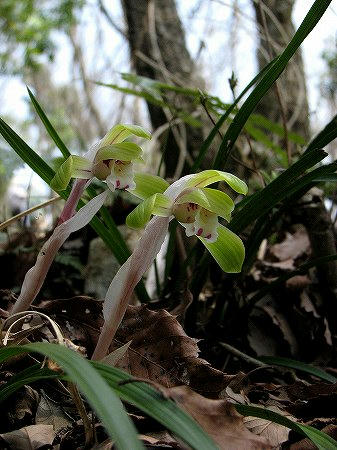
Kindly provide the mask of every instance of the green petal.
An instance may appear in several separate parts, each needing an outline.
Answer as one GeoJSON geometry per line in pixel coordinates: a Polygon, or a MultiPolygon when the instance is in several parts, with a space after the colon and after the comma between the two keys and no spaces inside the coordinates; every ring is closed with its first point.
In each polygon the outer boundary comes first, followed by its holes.
{"type": "Polygon", "coordinates": [[[141,173],[136,173],[134,176],[134,181],[137,187],[129,192],[142,199],[148,198],[156,193],[162,193],[169,187],[169,183],[160,177],[153,175],[141,173]]]}
{"type": "Polygon", "coordinates": [[[108,145],[120,143],[130,136],[133,135],[147,139],[151,139],[151,134],[140,126],[132,125],[127,125],[119,124],[115,126],[105,135],[100,144],[100,148],[108,145]]]}
{"type": "Polygon", "coordinates": [[[92,164],[90,161],[83,157],[72,155],[65,160],[58,169],[50,183],[50,187],[56,191],[63,190],[67,187],[71,178],[73,177],[85,179],[88,179],[92,177],[91,170],[92,164]]]}
{"type": "Polygon", "coordinates": [[[141,147],[134,143],[128,142],[121,142],[123,143],[114,144],[102,147],[98,151],[95,158],[95,162],[111,159],[126,161],[131,161],[136,159],[141,158],[142,152],[141,147]]]}
{"type": "Polygon", "coordinates": [[[221,191],[215,189],[205,188],[195,188],[189,192],[179,197],[175,202],[176,204],[189,203],[195,203],[204,208],[208,210],[213,212],[229,221],[231,217],[231,213],[234,208],[234,203],[228,195],[221,191]]]}
{"type": "Polygon", "coordinates": [[[131,228],[137,229],[142,228],[148,223],[150,219],[153,214],[164,217],[170,216],[171,214],[172,201],[167,197],[160,193],[156,193],[142,202],[127,216],[126,220],[126,224],[131,228]]]}
{"type": "Polygon", "coordinates": [[[203,243],[212,255],[224,272],[231,273],[239,273],[241,270],[245,255],[245,249],[242,240],[235,234],[224,226],[220,225],[217,229],[218,235],[217,241],[213,243],[207,243],[207,239],[199,238],[203,243]]]}
{"type": "Polygon", "coordinates": [[[186,187],[196,187],[201,188],[209,185],[219,181],[224,181],[234,190],[239,193],[243,194],[247,194],[248,188],[245,182],[244,182],[234,175],[229,173],[216,170],[206,170],[192,176],[187,183],[186,187]]]}

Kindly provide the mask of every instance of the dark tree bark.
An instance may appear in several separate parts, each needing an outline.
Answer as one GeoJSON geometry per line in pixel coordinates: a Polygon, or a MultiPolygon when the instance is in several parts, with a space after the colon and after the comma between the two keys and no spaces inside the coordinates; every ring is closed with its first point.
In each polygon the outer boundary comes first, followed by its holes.
{"type": "MultiPolygon", "coordinates": [[[[259,31],[259,45],[257,55],[260,70],[274,57],[283,50],[295,33],[295,28],[292,22],[291,18],[295,0],[252,0],[256,16],[256,19],[259,31]]],[[[284,107],[284,113],[288,126],[289,130],[297,133],[308,139],[310,134],[308,106],[306,84],[301,51],[298,50],[289,63],[286,69],[279,79],[278,84],[280,96],[284,107]]],[[[282,113],[275,89],[271,89],[263,98],[258,107],[259,112],[275,122],[282,122],[282,113]]]]}
{"type": "MultiPolygon", "coordinates": [[[[200,80],[197,80],[195,66],[186,46],[184,31],[178,15],[174,0],[121,0],[127,24],[127,31],[130,47],[132,64],[137,74],[143,76],[163,81],[168,81],[174,84],[178,80],[179,84],[186,86],[200,86],[200,80]]],[[[166,174],[169,178],[174,175],[180,151],[175,138],[170,131],[165,148],[164,160],[166,167],[166,174]]],[[[187,154],[194,156],[198,151],[203,140],[202,130],[186,125],[186,146],[187,154]]],[[[161,108],[148,103],[148,107],[153,128],[156,129],[169,120],[161,108]]],[[[196,109],[191,100],[185,97],[170,96],[169,100],[178,108],[190,113],[196,109]]]]}

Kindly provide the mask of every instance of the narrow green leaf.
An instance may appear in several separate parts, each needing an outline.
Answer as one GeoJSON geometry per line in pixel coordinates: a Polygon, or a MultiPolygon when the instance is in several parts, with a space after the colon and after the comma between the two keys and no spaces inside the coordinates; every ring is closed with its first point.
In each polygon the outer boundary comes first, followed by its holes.
{"type": "Polygon", "coordinates": [[[62,153],[65,159],[66,158],[71,155],[69,151],[59,136],[47,117],[42,108],[33,94],[29,88],[27,86],[28,93],[35,109],[40,118],[44,125],[48,133],[62,153]]]}
{"type": "Polygon", "coordinates": [[[262,98],[281,74],[296,51],[301,44],[317,24],[330,4],[332,0],[316,0],[305,17],[303,21],[288,45],[267,71],[244,103],[226,132],[215,159],[213,167],[219,169],[224,166],[233,147],[239,135],[248,119],[262,98]]]}
{"type": "Polygon", "coordinates": [[[204,238],[199,238],[217,262],[223,271],[227,273],[239,273],[241,270],[245,255],[245,248],[240,238],[235,234],[224,226],[220,225],[217,229],[218,233],[218,239],[213,243],[208,243],[204,238]]]}
{"type": "Polygon", "coordinates": [[[2,384],[0,388],[0,403],[7,399],[11,395],[23,386],[40,380],[47,379],[53,379],[60,378],[60,374],[54,372],[49,369],[45,368],[41,368],[41,364],[34,364],[36,365],[27,368],[17,373],[10,378],[7,382],[2,384]]]}
{"type": "Polygon", "coordinates": [[[200,149],[198,156],[192,165],[191,172],[195,172],[201,165],[204,158],[210,146],[221,127],[225,122],[230,115],[234,110],[237,105],[242,98],[250,89],[267,71],[274,63],[276,59],[269,63],[253,78],[243,90],[233,103],[219,119],[203,143],[200,149]]]}
{"type": "Polygon", "coordinates": [[[335,115],[331,121],[325,126],[323,130],[321,130],[315,138],[311,141],[306,150],[306,152],[310,152],[312,150],[322,148],[329,144],[329,143],[337,137],[337,115],[335,115]]]}
{"type": "Polygon", "coordinates": [[[65,347],[60,345],[38,342],[39,343],[28,344],[24,346],[6,347],[0,349],[0,362],[13,355],[28,352],[37,352],[54,360],[67,373],[70,378],[78,387],[95,411],[105,427],[111,438],[116,441],[118,448],[127,450],[134,449],[144,449],[144,447],[138,439],[136,429],[126,413],[122,404],[118,397],[94,367],[84,358],[77,353],[65,347]]]}
{"type": "Polygon", "coordinates": [[[281,166],[286,167],[287,163],[287,156],[285,151],[280,146],[275,144],[266,134],[263,130],[252,125],[251,121],[249,119],[245,126],[246,132],[256,141],[262,144],[267,148],[271,149],[276,154],[278,161],[283,165],[281,166]]]}
{"type": "Polygon", "coordinates": [[[241,414],[245,416],[251,416],[261,418],[282,425],[295,431],[307,437],[317,446],[319,450],[336,450],[337,446],[337,442],[332,438],[323,432],[312,427],[295,422],[284,416],[273,411],[267,409],[254,406],[244,405],[240,405],[236,404],[235,407],[237,411],[241,414]]]}
{"type": "Polygon", "coordinates": [[[319,368],[306,364],[302,362],[287,358],[281,357],[267,356],[263,356],[258,358],[260,360],[265,363],[270,365],[274,365],[291,368],[305,372],[332,383],[337,383],[337,378],[331,375],[319,368]]]}
{"type": "Polygon", "coordinates": [[[288,196],[289,196],[289,185],[297,179],[303,172],[312,167],[328,155],[322,150],[313,150],[313,151],[306,153],[295,163],[286,170],[262,190],[256,193],[247,200],[242,208],[236,209],[233,214],[233,218],[230,224],[230,228],[235,232],[240,232],[262,215],[267,213],[272,208],[280,201],[288,196]]]}
{"type": "MultiPolygon", "coordinates": [[[[217,447],[212,440],[191,417],[182,410],[172,401],[163,397],[158,391],[148,384],[143,382],[121,383],[131,379],[130,375],[120,370],[98,362],[90,362],[89,364],[94,368],[116,393],[120,396],[122,400],[135,406],[166,427],[173,433],[181,438],[190,447],[196,449],[201,448],[204,450],[216,450],[217,447]]],[[[0,402],[6,398],[3,394],[13,393],[15,390],[28,383],[40,379],[61,378],[62,374],[49,371],[48,369],[39,369],[35,365],[20,374],[10,388],[11,381],[0,387],[0,402]]],[[[28,346],[13,346],[0,349],[0,362],[10,357],[24,352],[35,351],[41,351],[33,347],[40,344],[31,344],[28,346]]],[[[100,392],[97,388],[95,396],[100,397],[100,392]]],[[[43,344],[48,349],[51,344],[43,344]]],[[[95,387],[89,376],[88,378],[91,384],[95,387]]],[[[85,378],[86,373],[82,374],[85,378]]]]}
{"type": "MultiPolygon", "coordinates": [[[[272,132],[280,137],[284,138],[285,134],[284,127],[278,123],[273,122],[264,116],[260,114],[255,113],[250,115],[250,120],[256,125],[262,127],[268,131],[272,132]]],[[[306,141],[302,136],[294,132],[288,131],[288,139],[293,142],[300,145],[305,145],[306,141]]]]}

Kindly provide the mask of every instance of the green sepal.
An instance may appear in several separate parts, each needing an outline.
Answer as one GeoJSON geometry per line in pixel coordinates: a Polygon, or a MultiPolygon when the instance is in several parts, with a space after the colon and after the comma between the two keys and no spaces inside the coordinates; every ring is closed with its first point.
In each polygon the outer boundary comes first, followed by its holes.
{"type": "Polygon", "coordinates": [[[117,124],[105,135],[100,144],[100,147],[108,146],[108,145],[121,143],[127,138],[132,135],[133,135],[147,139],[151,139],[151,134],[143,128],[139,126],[133,125],[129,125],[117,124]]]}
{"type": "Polygon", "coordinates": [[[241,194],[247,194],[248,190],[246,183],[234,175],[233,174],[217,170],[206,170],[192,176],[187,182],[186,187],[196,187],[201,188],[217,182],[222,181],[226,182],[233,190],[241,194]]]}
{"type": "Polygon", "coordinates": [[[146,199],[155,194],[156,193],[162,193],[169,187],[169,183],[162,178],[158,176],[149,174],[141,173],[136,173],[134,176],[134,182],[136,183],[136,187],[134,190],[130,190],[130,193],[142,199],[146,199]]]}
{"type": "Polygon", "coordinates": [[[91,172],[92,163],[85,158],[80,156],[72,155],[65,160],[58,169],[50,183],[50,186],[53,190],[58,191],[64,190],[68,186],[69,182],[72,177],[87,179],[91,178],[92,175],[91,172]]]}
{"type": "Polygon", "coordinates": [[[205,188],[195,188],[177,198],[175,202],[176,204],[191,203],[195,203],[204,208],[215,213],[219,216],[224,218],[230,222],[231,214],[234,208],[234,203],[228,195],[221,191],[215,189],[205,188]]]}
{"type": "Polygon", "coordinates": [[[245,256],[245,249],[242,240],[234,233],[225,227],[221,225],[217,228],[218,238],[215,243],[207,243],[207,240],[200,237],[199,238],[217,262],[223,271],[229,273],[237,273],[241,271],[242,266],[245,256]]]}
{"type": "Polygon", "coordinates": [[[135,229],[144,228],[150,219],[153,214],[164,217],[167,217],[171,215],[172,202],[169,198],[164,195],[160,193],[156,193],[142,202],[127,216],[126,221],[127,226],[135,229]]]}
{"type": "Polygon", "coordinates": [[[141,157],[142,153],[141,147],[134,143],[130,142],[121,142],[123,143],[114,144],[102,147],[98,151],[95,158],[95,162],[112,159],[117,160],[126,161],[139,160],[144,161],[141,157]]]}

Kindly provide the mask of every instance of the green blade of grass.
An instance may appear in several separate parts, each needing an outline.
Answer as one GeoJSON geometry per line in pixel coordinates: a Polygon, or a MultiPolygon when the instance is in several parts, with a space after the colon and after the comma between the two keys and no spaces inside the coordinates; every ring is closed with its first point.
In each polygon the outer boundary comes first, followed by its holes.
{"type": "Polygon", "coordinates": [[[30,97],[32,103],[35,109],[46,129],[48,133],[51,137],[55,143],[56,145],[60,150],[65,159],[66,158],[70,156],[70,152],[61,139],[49,120],[40,105],[31,91],[27,85],[27,90],[30,97]]]}
{"type": "MultiPolygon", "coordinates": [[[[190,416],[181,409],[172,401],[163,397],[161,393],[148,384],[141,382],[137,382],[122,384],[124,382],[131,379],[130,375],[116,368],[107,366],[98,362],[87,362],[90,366],[94,368],[109,385],[118,395],[122,400],[135,406],[156,420],[182,439],[186,444],[195,449],[200,448],[207,450],[216,450],[216,446],[211,439],[190,416]]],[[[18,374],[5,384],[0,387],[0,401],[5,400],[10,395],[25,384],[43,379],[61,378],[62,374],[53,372],[47,369],[41,369],[36,365],[18,374]]],[[[56,347],[55,344],[47,344],[43,343],[43,349],[39,343],[20,346],[13,346],[0,349],[0,363],[8,358],[21,353],[33,351],[47,355],[54,359],[54,354],[48,353],[50,346],[56,347]]],[[[68,373],[70,381],[75,381],[72,377],[70,373],[68,373]]],[[[96,396],[100,397],[100,392],[97,388],[96,396]]],[[[67,352],[74,353],[67,349],[67,352]]]]}
{"type": "Polygon", "coordinates": [[[335,115],[331,121],[326,125],[324,129],[320,131],[316,137],[310,142],[306,150],[306,152],[308,152],[314,149],[317,149],[325,147],[327,145],[333,140],[337,137],[337,115],[335,115]]]}
{"type": "Polygon", "coordinates": [[[104,378],[119,394],[123,400],[136,406],[147,414],[155,419],[171,431],[182,439],[193,448],[198,449],[215,449],[217,448],[210,437],[206,434],[194,420],[182,410],[171,400],[164,398],[161,393],[152,388],[149,384],[136,382],[120,385],[121,379],[126,380],[130,380],[130,376],[123,372],[98,362],[93,362],[94,366],[104,378]]]}
{"type": "Polygon", "coordinates": [[[331,383],[337,383],[337,378],[327,373],[321,369],[305,363],[291,359],[282,357],[264,356],[257,358],[268,365],[275,365],[285,367],[302,371],[308,373],[331,383]]]}
{"type": "Polygon", "coordinates": [[[236,141],[246,122],[262,98],[281,74],[292,57],[301,44],[317,24],[330,4],[332,0],[316,0],[305,17],[303,21],[288,45],[281,54],[264,75],[252,92],[243,104],[233,121],[230,125],[224,136],[215,159],[213,167],[217,169],[223,168],[236,141]]]}
{"type": "Polygon", "coordinates": [[[206,153],[214,139],[219,130],[226,120],[234,110],[237,105],[242,98],[250,89],[261,78],[274,63],[276,61],[276,57],[275,59],[266,65],[248,84],[243,90],[233,103],[227,110],[219,119],[203,143],[201,147],[198,155],[193,164],[191,168],[191,173],[195,172],[201,165],[206,153]]]}
{"type": "Polygon", "coordinates": [[[289,195],[288,190],[289,185],[297,179],[304,172],[315,165],[328,155],[322,150],[313,150],[303,155],[296,163],[295,163],[286,170],[268,185],[265,188],[251,196],[250,200],[246,201],[243,207],[235,211],[231,222],[229,228],[236,233],[241,231],[259,217],[263,215],[280,201],[289,195]]]}
{"type": "MultiPolygon", "coordinates": [[[[51,167],[30,147],[26,143],[7,123],[0,118],[0,133],[22,160],[30,166],[32,170],[36,173],[49,185],[55,173],[51,167]]],[[[123,264],[130,255],[130,252],[127,247],[124,240],[109,213],[104,206],[101,210],[102,215],[109,226],[108,229],[96,215],[91,221],[90,224],[96,232],[102,239],[115,256],[120,264],[123,264]]],[[[141,301],[149,301],[149,297],[147,293],[143,282],[141,281],[136,288],[137,294],[141,301]]],[[[58,193],[62,198],[67,199],[70,193],[70,188],[58,193]]],[[[88,190],[89,195],[94,196],[95,192],[92,188],[88,190]]],[[[84,201],[80,200],[78,207],[83,207],[84,201]]]]}
{"type": "Polygon", "coordinates": [[[54,360],[67,374],[73,383],[74,382],[93,408],[97,414],[111,438],[115,440],[118,448],[126,450],[135,449],[144,450],[144,447],[137,437],[137,431],[128,416],[119,398],[93,366],[84,358],[75,352],[63,346],[59,345],[40,342],[23,346],[4,347],[0,351],[0,362],[14,355],[27,352],[37,352],[54,360]]]}
{"type": "Polygon", "coordinates": [[[337,441],[336,441],[325,433],[310,426],[305,425],[297,423],[284,416],[273,411],[267,409],[254,406],[244,405],[240,405],[236,404],[235,407],[237,411],[241,414],[245,416],[251,416],[256,417],[270,421],[282,425],[295,431],[307,437],[317,446],[319,450],[336,450],[337,446],[337,441]]]}

